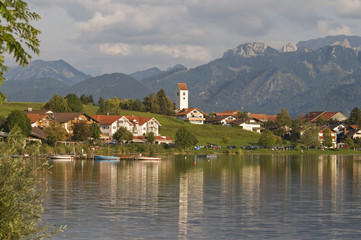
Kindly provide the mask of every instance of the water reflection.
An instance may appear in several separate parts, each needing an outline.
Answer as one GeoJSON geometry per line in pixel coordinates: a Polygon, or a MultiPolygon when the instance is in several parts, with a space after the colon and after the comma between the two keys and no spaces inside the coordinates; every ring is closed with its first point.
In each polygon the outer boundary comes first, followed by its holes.
{"type": "Polygon", "coordinates": [[[213,239],[268,238],[320,239],[339,238],[355,238],[360,235],[361,205],[360,197],[361,179],[361,156],[350,156],[328,155],[323,156],[277,155],[262,155],[252,154],[248,155],[219,156],[211,159],[186,156],[169,156],[158,162],[124,161],[108,162],[99,162],[80,160],[69,162],[52,162],[52,174],[46,176],[54,191],[46,202],[46,208],[50,211],[44,216],[47,221],[58,225],[67,223],[68,229],[63,233],[56,235],[53,239],[132,239],[136,238],[179,239],[209,238],[213,239]]]}

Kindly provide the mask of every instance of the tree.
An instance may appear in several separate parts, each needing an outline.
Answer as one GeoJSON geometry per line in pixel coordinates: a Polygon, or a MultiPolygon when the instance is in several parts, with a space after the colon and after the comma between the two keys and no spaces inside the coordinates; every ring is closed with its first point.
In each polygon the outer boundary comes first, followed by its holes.
{"type": "Polygon", "coordinates": [[[68,110],[71,112],[82,112],[84,107],[82,102],[78,97],[76,94],[68,94],[65,98],[67,101],[68,106],[68,110]]]}
{"type": "Polygon", "coordinates": [[[352,138],[348,137],[345,139],[345,144],[347,147],[352,149],[352,147],[353,149],[355,144],[352,138]]]}
{"type": "Polygon", "coordinates": [[[272,132],[271,130],[265,129],[261,135],[258,142],[259,145],[265,147],[272,147],[274,146],[276,142],[276,138],[272,132]]]}
{"type": "Polygon", "coordinates": [[[1,104],[7,101],[7,99],[6,95],[1,92],[0,93],[0,104],[1,104]]]}
{"type": "Polygon", "coordinates": [[[68,110],[68,106],[67,99],[65,99],[61,96],[56,94],[54,94],[52,98],[44,105],[43,109],[48,109],[53,111],[59,113],[67,112],[68,110]]]}
{"type": "Polygon", "coordinates": [[[154,132],[149,132],[147,136],[147,141],[152,144],[154,143],[155,139],[155,137],[154,132]]]}
{"type": "Polygon", "coordinates": [[[91,132],[88,126],[86,121],[84,120],[82,121],[76,122],[72,124],[72,129],[73,133],[71,137],[73,141],[84,141],[88,140],[91,136],[91,132]]]}
{"type": "Polygon", "coordinates": [[[323,133],[323,145],[329,148],[332,147],[332,137],[331,130],[328,128],[324,130],[323,133]]]}
{"type": "Polygon", "coordinates": [[[101,133],[99,125],[97,123],[93,122],[89,127],[91,133],[91,137],[95,140],[101,139],[100,138],[101,133]]]}
{"type": "Polygon", "coordinates": [[[104,102],[103,96],[102,98],[101,96],[98,100],[98,106],[101,106],[104,102]]]}
{"type": "Polygon", "coordinates": [[[249,118],[249,115],[247,111],[242,111],[244,112],[238,111],[237,112],[236,117],[239,118],[249,118]]]}
{"type": "Polygon", "coordinates": [[[11,158],[10,156],[15,154],[16,150],[23,145],[24,137],[19,131],[11,131],[5,146],[0,152],[0,239],[41,239],[45,237],[50,237],[51,233],[55,229],[50,225],[42,225],[41,219],[44,209],[42,205],[44,198],[49,193],[49,187],[45,184],[40,176],[44,170],[48,170],[47,162],[33,161],[20,158],[11,158]]]}
{"type": "Polygon", "coordinates": [[[6,121],[4,125],[4,130],[7,132],[9,132],[16,126],[20,128],[22,133],[25,137],[28,137],[30,135],[32,127],[31,126],[30,120],[24,112],[20,110],[13,110],[8,116],[6,121]]]}
{"type": "Polygon", "coordinates": [[[120,127],[113,135],[113,139],[120,143],[124,143],[122,142],[126,140],[128,141],[131,141],[133,138],[133,134],[125,128],[124,127],[120,127]]]}
{"type": "Polygon", "coordinates": [[[288,126],[288,127],[292,126],[292,120],[286,108],[282,108],[281,112],[277,115],[276,122],[279,126],[284,126],[282,127],[288,126]]]}
{"type": "Polygon", "coordinates": [[[319,131],[317,127],[315,125],[311,124],[307,124],[304,126],[305,130],[300,139],[301,143],[305,145],[308,148],[312,146],[316,147],[320,145],[320,143],[318,137],[319,131]]]}
{"type": "Polygon", "coordinates": [[[194,135],[193,135],[184,127],[180,127],[176,133],[175,140],[175,145],[179,148],[183,148],[183,149],[192,147],[197,144],[198,140],[196,139],[194,135]]]}
{"type": "Polygon", "coordinates": [[[167,115],[173,115],[174,113],[174,105],[171,99],[166,95],[164,90],[162,89],[160,89],[157,93],[157,95],[159,107],[160,108],[158,113],[160,114],[167,115]]]}
{"type": "Polygon", "coordinates": [[[51,121],[49,125],[45,130],[45,134],[47,143],[51,145],[53,145],[58,141],[62,141],[66,139],[67,132],[66,131],[60,123],[56,121],[51,121]]]}
{"type": "Polygon", "coordinates": [[[231,141],[232,140],[229,136],[225,135],[222,137],[222,142],[225,144],[229,144],[231,141]]]}
{"type": "Polygon", "coordinates": [[[317,126],[322,126],[327,124],[327,123],[324,119],[322,115],[321,116],[317,118],[317,126]]]}
{"type": "Polygon", "coordinates": [[[98,114],[103,114],[116,115],[120,115],[120,104],[121,100],[115,97],[112,99],[108,99],[100,105],[98,110],[97,113],[98,114]]]}
{"type": "Polygon", "coordinates": [[[352,111],[349,118],[348,119],[348,124],[353,125],[361,125],[361,110],[357,107],[355,107],[352,111]]]}
{"type": "Polygon", "coordinates": [[[24,66],[28,64],[31,59],[31,56],[28,51],[39,54],[39,46],[40,42],[38,38],[40,31],[30,24],[31,21],[35,21],[40,19],[40,16],[36,13],[29,10],[27,3],[21,0],[10,0],[6,1],[1,1],[0,5],[1,9],[0,14],[1,18],[0,33],[0,86],[5,79],[2,74],[7,71],[7,67],[4,64],[4,53],[11,55],[20,66],[24,66]]]}

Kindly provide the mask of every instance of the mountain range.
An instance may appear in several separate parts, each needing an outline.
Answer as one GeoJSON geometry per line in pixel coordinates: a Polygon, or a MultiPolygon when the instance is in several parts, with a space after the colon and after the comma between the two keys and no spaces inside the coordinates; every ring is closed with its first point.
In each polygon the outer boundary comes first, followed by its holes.
{"type": "Polygon", "coordinates": [[[8,80],[1,86],[0,90],[8,96],[8,101],[37,101],[46,102],[56,93],[64,96],[69,93],[91,95],[97,100],[101,95],[104,99],[116,97],[121,98],[143,98],[150,93],[164,89],[167,95],[174,99],[175,91],[178,82],[186,83],[189,90],[189,101],[191,106],[198,107],[206,112],[215,111],[234,110],[249,111],[255,113],[277,114],[285,107],[293,117],[312,111],[341,111],[348,115],[355,106],[361,106],[361,99],[359,95],[361,88],[361,37],[340,35],[286,44],[280,51],[261,43],[252,43],[242,44],[225,52],[222,57],[200,66],[188,69],[182,65],[177,65],[164,71],[155,67],[128,75],[120,73],[106,74],[94,77],[80,72],[64,61],[34,61],[24,68],[17,67],[11,69],[4,75],[8,80]]]}

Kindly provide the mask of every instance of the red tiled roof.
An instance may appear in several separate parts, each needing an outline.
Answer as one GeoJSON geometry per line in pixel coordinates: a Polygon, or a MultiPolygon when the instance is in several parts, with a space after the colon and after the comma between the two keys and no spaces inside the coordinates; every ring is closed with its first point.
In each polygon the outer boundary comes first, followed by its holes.
{"type": "Polygon", "coordinates": [[[143,125],[144,124],[150,120],[152,119],[152,117],[148,117],[132,116],[125,116],[128,120],[134,124],[135,122],[133,121],[136,121],[139,125],[143,125]]]}
{"type": "Polygon", "coordinates": [[[102,125],[110,125],[122,117],[121,115],[92,115],[91,117],[96,120],[102,125]]]}
{"type": "Polygon", "coordinates": [[[179,90],[188,90],[187,87],[186,83],[178,83],[178,86],[179,90]]]}
{"type": "Polygon", "coordinates": [[[30,120],[31,123],[34,123],[46,117],[47,117],[47,115],[39,114],[32,114],[28,113],[27,115],[30,120]]]}
{"type": "Polygon", "coordinates": [[[232,110],[228,110],[230,111],[224,111],[220,113],[217,113],[214,115],[219,116],[223,116],[236,115],[238,111],[232,110]]]}
{"type": "Polygon", "coordinates": [[[179,116],[181,116],[186,115],[190,113],[194,110],[197,110],[203,114],[207,116],[208,114],[197,108],[185,108],[183,109],[179,112],[174,115],[179,116]]]}
{"type": "Polygon", "coordinates": [[[339,112],[325,112],[321,115],[323,118],[323,120],[327,121],[339,112]]]}
{"type": "Polygon", "coordinates": [[[271,115],[261,114],[257,114],[249,113],[249,116],[252,118],[259,119],[257,120],[270,121],[276,121],[277,117],[277,115],[271,115]]]}

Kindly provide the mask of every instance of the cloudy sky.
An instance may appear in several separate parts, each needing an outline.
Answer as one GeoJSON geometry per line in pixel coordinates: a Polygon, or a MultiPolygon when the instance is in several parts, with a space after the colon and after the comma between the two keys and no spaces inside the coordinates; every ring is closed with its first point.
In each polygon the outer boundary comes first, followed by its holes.
{"type": "Polygon", "coordinates": [[[41,31],[41,54],[32,59],[53,60],[63,59],[79,70],[95,76],[101,74],[119,72],[128,74],[139,70],[143,70],[154,66],[164,70],[178,63],[190,68],[204,64],[223,55],[224,51],[248,42],[262,42],[279,49],[286,43],[340,34],[361,36],[361,0],[204,0],[25,0],[29,5],[30,10],[35,11],[41,16],[41,20],[33,24],[41,31]]]}

